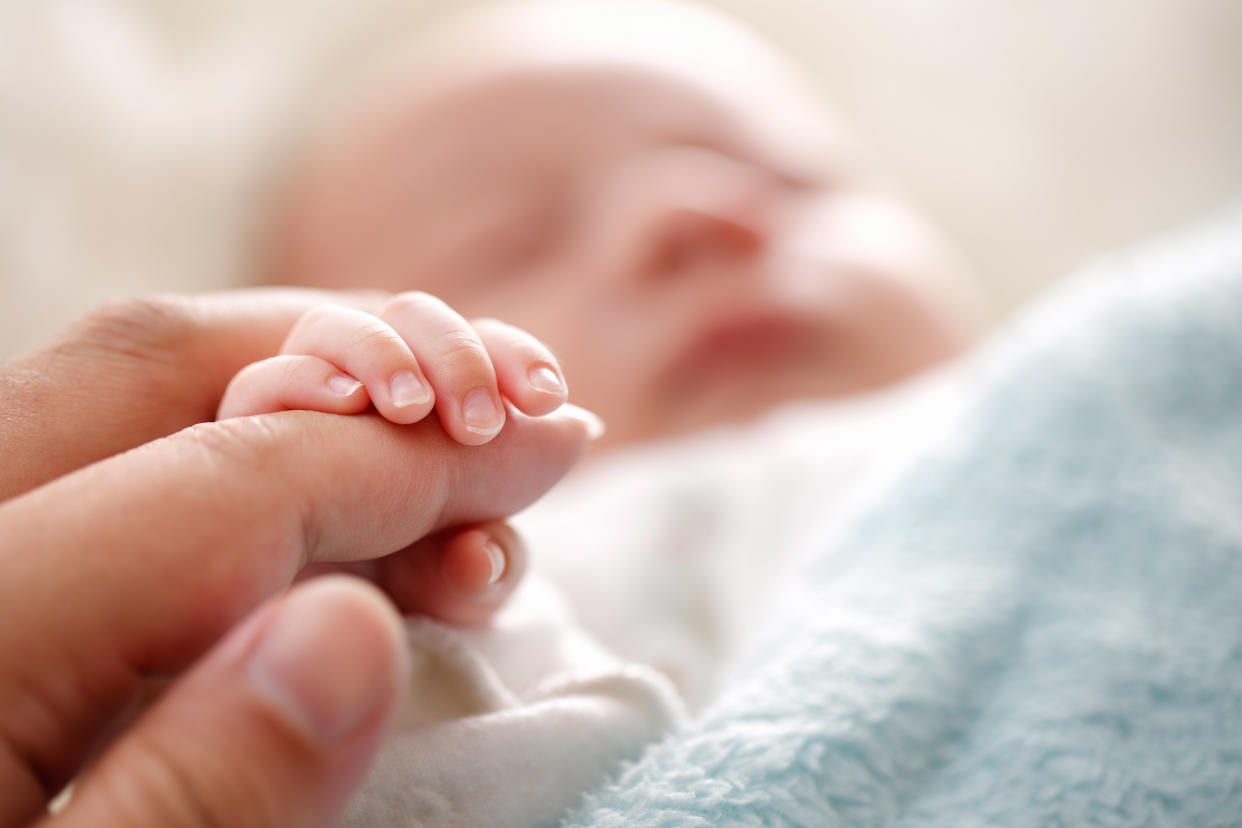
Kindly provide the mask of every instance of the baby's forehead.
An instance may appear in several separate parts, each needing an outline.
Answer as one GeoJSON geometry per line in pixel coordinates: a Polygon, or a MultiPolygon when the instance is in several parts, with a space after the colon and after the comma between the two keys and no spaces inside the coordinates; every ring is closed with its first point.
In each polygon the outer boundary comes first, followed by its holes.
{"type": "Polygon", "coordinates": [[[502,3],[453,18],[428,30],[410,47],[420,55],[423,66],[459,73],[543,67],[572,71],[575,66],[597,63],[638,68],[696,85],[737,88],[752,80],[769,87],[797,84],[796,75],[770,46],[733,21],[703,7],[659,0],[529,0],[521,2],[502,3]]]}
{"type": "Polygon", "coordinates": [[[594,65],[518,68],[440,88],[434,96],[413,95],[392,102],[396,110],[378,155],[390,159],[390,167],[401,170],[413,201],[435,203],[437,211],[468,213],[482,203],[525,199],[532,193],[572,192],[635,151],[649,146],[694,144],[738,154],[748,152],[744,128],[731,111],[707,95],[657,74],[622,66],[594,65]]]}
{"type": "Polygon", "coordinates": [[[611,137],[623,141],[626,131],[645,132],[689,139],[732,138],[745,131],[746,110],[677,78],[647,68],[605,63],[584,63],[572,65],[515,67],[441,89],[435,96],[410,96],[404,121],[409,131],[456,131],[465,126],[475,141],[503,143],[534,133],[553,131],[604,141],[611,137]]]}
{"type": "Polygon", "coordinates": [[[667,106],[687,108],[681,120],[698,115],[701,129],[720,129],[721,120],[702,117],[712,108],[768,130],[769,139],[810,146],[832,132],[823,107],[798,74],[771,47],[735,23],[702,7],[647,0],[544,0],[540,2],[513,3],[458,17],[393,50],[387,83],[387,105],[403,107],[411,118],[428,109],[424,124],[433,127],[458,119],[503,121],[538,116],[540,106],[566,108],[550,121],[569,124],[575,115],[604,120],[618,126],[658,126],[667,106]]]}
{"type": "Polygon", "coordinates": [[[469,201],[479,194],[533,182],[544,189],[560,179],[593,174],[636,146],[670,144],[704,146],[773,168],[787,177],[807,180],[830,179],[855,164],[850,141],[765,44],[726,25],[718,32],[694,15],[664,33],[664,42],[652,42],[660,32],[643,13],[650,3],[612,7],[611,19],[586,26],[573,15],[597,4],[580,0],[553,26],[546,15],[522,16],[528,25],[473,25],[406,46],[385,63],[337,117],[324,120],[326,127],[309,154],[310,174],[340,188],[360,187],[346,182],[384,179],[384,186],[419,195],[415,201],[469,201]],[[692,32],[712,28],[696,52],[692,32]]]}
{"type": "Polygon", "coordinates": [[[660,67],[612,60],[580,60],[554,63],[513,63],[446,82],[442,79],[411,78],[411,86],[391,97],[387,145],[408,159],[405,166],[429,177],[486,179],[492,175],[573,173],[646,146],[683,145],[704,147],[778,170],[795,178],[810,175],[823,167],[828,155],[818,110],[804,113],[812,127],[807,129],[772,129],[781,122],[737,98],[660,67]]]}

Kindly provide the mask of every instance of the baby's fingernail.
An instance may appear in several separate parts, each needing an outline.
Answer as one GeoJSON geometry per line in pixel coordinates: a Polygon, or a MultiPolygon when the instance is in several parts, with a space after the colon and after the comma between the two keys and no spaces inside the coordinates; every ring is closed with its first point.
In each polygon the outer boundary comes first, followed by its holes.
{"type": "Polygon", "coordinates": [[[549,365],[539,364],[532,367],[528,373],[528,379],[532,387],[546,393],[562,396],[566,394],[566,389],[565,385],[556,372],[549,365]]]}
{"type": "Polygon", "coordinates": [[[502,546],[493,538],[485,534],[481,537],[469,537],[464,544],[451,547],[441,563],[441,572],[446,581],[458,594],[471,600],[485,599],[494,594],[492,588],[502,580],[507,568],[507,556],[502,546]]]}
{"type": "Polygon", "coordinates": [[[393,405],[400,408],[428,403],[432,398],[432,390],[416,376],[412,371],[404,370],[398,372],[391,377],[389,383],[391,400],[393,405]]]}
{"type": "Polygon", "coordinates": [[[492,435],[499,431],[503,424],[503,416],[489,391],[484,388],[476,388],[467,393],[463,400],[462,407],[462,415],[465,428],[470,432],[481,435],[492,435]]]}
{"type": "Polygon", "coordinates": [[[603,420],[592,411],[570,403],[566,403],[557,410],[556,414],[568,416],[585,424],[588,438],[594,441],[602,437],[606,431],[606,426],[603,420]]]}
{"type": "Polygon", "coordinates": [[[494,585],[503,577],[506,567],[506,557],[503,549],[495,541],[488,539],[481,545],[488,558],[491,568],[487,584],[494,585]]]}
{"type": "Polygon", "coordinates": [[[327,384],[329,388],[332,392],[341,396],[349,396],[362,387],[362,383],[352,377],[341,374],[337,374],[328,379],[327,384]]]}

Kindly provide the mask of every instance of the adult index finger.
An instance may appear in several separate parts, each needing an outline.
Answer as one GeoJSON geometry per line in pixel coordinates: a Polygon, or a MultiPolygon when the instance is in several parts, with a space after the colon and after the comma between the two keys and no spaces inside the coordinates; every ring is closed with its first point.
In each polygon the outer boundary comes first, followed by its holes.
{"type": "Polygon", "coordinates": [[[0,501],[96,461],[172,433],[193,424],[212,420],[228,382],[244,365],[277,354],[282,340],[302,313],[321,303],[345,304],[364,309],[379,306],[383,293],[343,293],[298,289],[252,289],[192,296],[170,295],[118,300],[87,316],[46,347],[0,366],[0,501]]]}
{"type": "Polygon", "coordinates": [[[0,789],[15,792],[7,807],[35,807],[71,776],[99,731],[127,703],[141,675],[176,671],[191,661],[263,600],[284,588],[307,561],[353,560],[384,555],[442,527],[508,515],[534,500],[566,472],[586,447],[588,426],[566,413],[531,419],[514,413],[503,434],[487,446],[468,448],[451,441],[434,421],[399,427],[370,414],[348,417],[298,411],[200,425],[86,468],[0,505],[0,769],[0,789]]]}

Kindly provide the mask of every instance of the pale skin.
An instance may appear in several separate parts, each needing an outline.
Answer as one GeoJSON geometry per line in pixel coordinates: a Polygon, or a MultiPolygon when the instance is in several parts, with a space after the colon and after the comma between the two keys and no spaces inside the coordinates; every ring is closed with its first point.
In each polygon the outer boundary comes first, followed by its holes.
{"type": "MultiPolygon", "coordinates": [[[[347,415],[373,409],[393,424],[412,425],[435,413],[443,431],[464,446],[484,445],[501,433],[509,406],[532,418],[550,414],[566,403],[568,391],[557,360],[541,342],[522,330],[492,318],[466,320],[433,295],[409,291],[384,300],[373,312],[341,305],[321,304],[305,312],[293,325],[276,355],[247,365],[229,382],[217,413],[217,420],[297,409],[347,415]]],[[[378,563],[390,579],[401,578],[403,587],[393,591],[401,609],[429,612],[458,623],[483,622],[508,594],[523,568],[522,544],[505,525],[495,523],[468,528],[445,540],[435,571],[427,570],[428,555],[414,557],[422,570],[411,573],[400,558],[378,563]],[[465,604],[452,598],[465,595],[475,599],[465,604]]],[[[361,570],[371,573],[376,564],[365,564],[361,570]]]]}
{"type": "Polygon", "coordinates": [[[557,361],[543,344],[524,331],[494,319],[477,319],[470,323],[437,298],[422,292],[407,292],[386,300],[375,314],[354,308],[326,305],[311,310],[299,318],[281,346],[279,355],[247,366],[230,383],[218,413],[218,419],[290,409],[308,409],[343,414],[357,414],[371,405],[390,422],[407,425],[422,420],[434,409],[445,432],[464,445],[482,445],[497,435],[505,422],[503,399],[531,417],[549,413],[565,403],[568,392],[557,361]]]}
{"type": "MultiPolygon", "coordinates": [[[[371,760],[408,670],[394,602],[406,608],[473,623],[492,613],[518,576],[520,548],[498,519],[534,500],[582,455],[589,426],[563,409],[532,418],[515,403],[499,433],[476,447],[455,441],[434,417],[401,426],[373,412],[348,417],[309,411],[283,411],[210,422],[226,396],[239,405],[264,402],[230,380],[245,367],[278,354],[283,342],[332,357],[331,336],[306,349],[298,321],[344,317],[342,305],[382,316],[388,297],[330,295],[307,291],[261,291],[189,298],[171,297],[121,303],[95,314],[44,349],[0,367],[0,560],[6,573],[0,587],[0,827],[41,824],[48,798],[91,763],[57,824],[92,826],[328,826],[371,760]],[[501,546],[509,562],[496,585],[474,572],[456,572],[454,543],[466,561],[485,541],[501,546]],[[148,712],[119,734],[117,729],[145,678],[182,675],[148,712]],[[358,578],[319,577],[289,588],[299,574],[314,568],[357,567],[367,561],[376,587],[358,578]]],[[[477,387],[474,375],[457,387],[420,359],[423,375],[449,395],[477,387]]],[[[291,394],[306,392],[305,374],[295,370],[278,387],[291,394]]],[[[390,352],[381,347],[358,353],[375,366],[390,352]]],[[[523,406],[551,410],[554,401],[528,395],[523,406]]],[[[520,337],[497,363],[534,344],[520,337]]],[[[486,376],[491,358],[472,365],[486,376]]]]}
{"type": "Polygon", "coordinates": [[[293,180],[271,244],[273,277],[312,286],[428,290],[447,301],[418,300],[434,327],[413,326],[391,297],[270,293],[122,303],[95,315],[51,346],[0,368],[0,599],[7,620],[0,633],[0,828],[40,823],[49,796],[92,763],[59,823],[88,826],[328,826],[367,766],[401,690],[406,663],[393,603],[470,624],[487,619],[520,575],[521,548],[498,520],[532,502],[585,453],[590,426],[566,412],[541,365],[608,421],[613,445],[747,419],[789,398],[843,396],[892,382],[956,355],[968,342],[967,328],[944,292],[957,267],[919,218],[877,185],[841,142],[804,141],[779,78],[761,73],[752,47],[650,52],[660,40],[684,45],[702,19],[650,16],[659,37],[628,36],[631,3],[587,23],[558,12],[555,44],[518,37],[524,47],[497,49],[493,30],[473,39],[476,70],[422,87],[426,73],[407,74],[342,122],[350,129],[314,144],[293,180]],[[152,710],[119,736],[112,732],[145,677],[183,674],[152,710]],[[346,567],[373,580],[322,577],[290,587],[302,572],[346,567]],[[531,332],[564,360],[564,372],[533,339],[486,319],[495,315],[531,332]],[[695,56],[694,72],[677,64],[677,52],[695,56]],[[498,582],[489,543],[503,549],[498,582]],[[540,117],[510,117],[515,103],[540,117]],[[490,405],[466,404],[479,389],[490,405]],[[475,136],[504,136],[489,147],[475,136]]]}
{"type": "Polygon", "coordinates": [[[971,326],[960,265],[934,231],[864,164],[845,131],[794,88],[769,51],[703,12],[651,3],[570,3],[519,7],[467,22],[386,69],[331,120],[296,168],[271,233],[271,273],[278,281],[322,287],[430,290],[466,316],[499,316],[535,334],[559,356],[578,403],[600,414],[609,425],[603,448],[749,420],[792,398],[838,398],[888,385],[958,355],[970,342],[971,326]]]}

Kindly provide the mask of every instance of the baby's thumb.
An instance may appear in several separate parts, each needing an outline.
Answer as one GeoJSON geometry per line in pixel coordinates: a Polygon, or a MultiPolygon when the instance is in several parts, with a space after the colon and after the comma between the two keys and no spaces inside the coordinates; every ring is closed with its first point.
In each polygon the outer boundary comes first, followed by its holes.
{"type": "Polygon", "coordinates": [[[219,826],[330,826],[371,762],[409,669],[396,613],[377,590],[355,579],[335,576],[308,581],[259,611],[218,645],[109,750],[81,782],[56,824],[71,826],[160,826],[164,828],[205,828],[219,826]]]}

